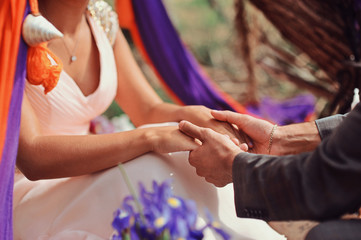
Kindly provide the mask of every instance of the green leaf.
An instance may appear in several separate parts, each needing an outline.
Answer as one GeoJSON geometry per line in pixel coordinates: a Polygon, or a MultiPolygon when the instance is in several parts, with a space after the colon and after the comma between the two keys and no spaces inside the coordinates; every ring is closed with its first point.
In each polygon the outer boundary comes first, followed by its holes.
{"type": "Polygon", "coordinates": [[[123,232],[122,237],[123,240],[131,240],[129,231],[125,232],[123,232]]]}
{"type": "Polygon", "coordinates": [[[160,237],[157,237],[157,240],[170,240],[171,238],[170,233],[168,229],[165,229],[162,233],[160,237]]]}

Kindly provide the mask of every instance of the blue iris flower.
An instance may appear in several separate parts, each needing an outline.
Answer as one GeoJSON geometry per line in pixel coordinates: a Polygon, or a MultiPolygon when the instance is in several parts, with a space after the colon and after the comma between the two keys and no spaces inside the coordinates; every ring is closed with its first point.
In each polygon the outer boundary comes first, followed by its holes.
{"type": "Polygon", "coordinates": [[[206,214],[208,219],[208,223],[203,229],[196,229],[197,214],[197,210],[195,202],[190,200],[185,200],[172,194],[171,181],[168,180],[160,184],[154,181],[152,183],[152,191],[147,191],[143,184],[139,183],[139,202],[142,207],[142,213],[135,212],[135,209],[140,209],[135,207],[136,203],[135,199],[131,195],[125,198],[122,205],[122,210],[119,209],[114,213],[113,228],[119,233],[113,236],[113,240],[122,240],[122,234],[127,231],[132,240],[144,239],[151,240],[179,239],[192,240],[199,240],[204,238],[203,230],[208,227],[214,230],[226,240],[230,238],[228,234],[224,232],[213,218],[207,210],[206,214]]]}
{"type": "Polygon", "coordinates": [[[223,237],[224,240],[229,240],[231,236],[222,229],[221,228],[221,224],[213,218],[213,217],[207,208],[206,207],[205,212],[208,220],[207,227],[208,227],[212,229],[216,232],[223,237]]]}
{"type": "Polygon", "coordinates": [[[114,218],[112,224],[113,228],[117,231],[117,234],[114,234],[112,238],[114,240],[121,240],[122,238],[123,233],[129,228],[130,224],[130,217],[131,217],[127,212],[123,210],[117,209],[114,214],[114,218]]]}

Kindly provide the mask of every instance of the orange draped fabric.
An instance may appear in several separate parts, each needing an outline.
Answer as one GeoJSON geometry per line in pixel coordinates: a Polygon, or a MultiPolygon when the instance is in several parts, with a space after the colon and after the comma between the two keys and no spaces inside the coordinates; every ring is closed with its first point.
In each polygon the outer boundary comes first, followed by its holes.
{"type": "MultiPolygon", "coordinates": [[[[13,87],[13,82],[16,66],[20,36],[24,10],[26,5],[26,0],[2,0],[0,3],[0,30],[1,28],[0,37],[0,107],[0,157],[2,155],[6,134],[8,114],[10,103],[13,87]]],[[[0,164],[1,162],[1,157],[0,158],[0,164]]]]}
{"type": "Polygon", "coordinates": [[[39,0],[29,0],[30,9],[32,14],[37,15],[39,14],[38,1],[39,0]]]}

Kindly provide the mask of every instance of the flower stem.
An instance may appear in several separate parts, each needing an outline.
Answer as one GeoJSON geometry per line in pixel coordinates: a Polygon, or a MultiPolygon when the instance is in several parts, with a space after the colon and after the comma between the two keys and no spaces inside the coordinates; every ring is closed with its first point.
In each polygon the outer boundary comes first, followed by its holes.
{"type": "Polygon", "coordinates": [[[133,196],[136,207],[140,215],[141,220],[145,225],[145,218],[143,213],[142,208],[140,204],[139,199],[135,191],[123,166],[123,164],[119,163],[118,166],[120,170],[124,180],[132,196],[133,196]]]}

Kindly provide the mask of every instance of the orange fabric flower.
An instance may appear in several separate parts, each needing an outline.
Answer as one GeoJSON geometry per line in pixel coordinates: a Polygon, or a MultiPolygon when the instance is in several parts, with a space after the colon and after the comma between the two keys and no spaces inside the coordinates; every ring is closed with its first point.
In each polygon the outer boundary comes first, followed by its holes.
{"type": "Polygon", "coordinates": [[[44,86],[44,93],[46,94],[50,91],[57,85],[63,65],[60,59],[47,48],[47,43],[43,43],[33,47],[28,48],[27,65],[27,78],[30,83],[36,85],[40,85],[40,84],[44,86]]]}

